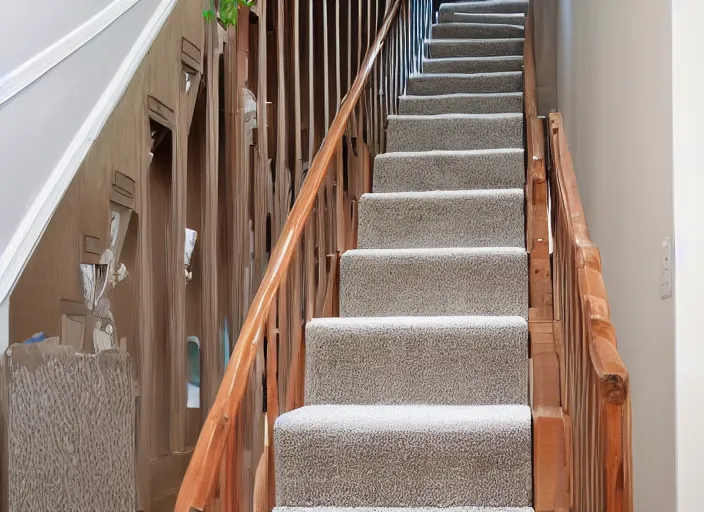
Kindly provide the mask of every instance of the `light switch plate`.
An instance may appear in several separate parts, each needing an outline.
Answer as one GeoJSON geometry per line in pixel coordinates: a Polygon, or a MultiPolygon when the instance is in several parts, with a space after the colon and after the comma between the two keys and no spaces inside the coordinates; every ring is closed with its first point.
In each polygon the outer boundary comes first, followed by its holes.
{"type": "Polygon", "coordinates": [[[672,296],[672,249],[670,239],[671,238],[667,237],[663,240],[661,247],[661,266],[660,289],[660,294],[662,299],[666,299],[672,296]]]}

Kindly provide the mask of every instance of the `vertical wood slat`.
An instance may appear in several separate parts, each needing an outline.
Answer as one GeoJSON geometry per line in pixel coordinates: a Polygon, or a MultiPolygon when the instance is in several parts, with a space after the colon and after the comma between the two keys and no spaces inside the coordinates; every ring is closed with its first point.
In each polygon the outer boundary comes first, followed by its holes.
{"type": "Polygon", "coordinates": [[[630,413],[628,390],[628,374],[618,354],[614,329],[608,318],[608,307],[598,250],[589,237],[570,154],[567,146],[561,115],[550,114],[550,127],[552,171],[550,177],[553,200],[554,258],[555,273],[554,288],[554,309],[560,332],[560,358],[564,367],[560,377],[564,385],[563,408],[570,421],[567,427],[572,493],[571,505],[575,510],[617,512],[632,512],[630,413]]]}
{"type": "MultiPolygon", "coordinates": [[[[199,510],[207,505],[222,510],[258,510],[273,503],[273,480],[271,442],[259,453],[263,441],[257,439],[257,360],[263,356],[261,340],[266,339],[267,432],[270,437],[275,416],[302,402],[303,325],[316,308],[325,315],[338,315],[338,280],[340,252],[355,245],[356,199],[371,186],[371,158],[375,153],[368,148],[376,133],[383,134],[383,113],[397,102],[388,93],[397,94],[409,68],[405,63],[394,67],[386,50],[383,64],[366,61],[358,66],[370,76],[370,69],[377,70],[377,82],[368,102],[357,79],[348,103],[342,104],[343,87],[349,88],[355,61],[359,61],[364,37],[369,38],[375,32],[364,33],[362,19],[352,24],[353,3],[336,0],[334,13],[327,10],[327,1],[322,5],[324,37],[329,40],[331,26],[347,11],[348,19],[344,27],[336,22],[334,56],[325,47],[319,60],[313,47],[315,11],[314,0],[307,1],[307,17],[302,18],[301,3],[275,2],[273,16],[275,30],[271,39],[276,48],[276,72],[267,77],[266,46],[267,1],[261,0],[255,8],[258,33],[252,53],[258,64],[255,80],[257,111],[256,150],[249,213],[232,212],[238,234],[245,216],[252,215],[255,241],[252,282],[258,283],[267,257],[264,247],[266,214],[272,212],[272,233],[280,231],[288,209],[289,194],[295,194],[303,181],[303,144],[307,142],[309,158],[313,155],[321,131],[316,126],[316,108],[323,109],[323,129],[336,143],[326,141],[314,161],[327,158],[327,175],[307,187],[316,189],[314,214],[297,227],[297,243],[286,242],[290,251],[278,277],[267,268],[265,282],[277,281],[277,293],[268,303],[268,311],[253,309],[267,314],[267,329],[252,332],[248,343],[243,344],[246,322],[231,361],[248,370],[248,382],[229,389],[221,386],[218,395],[236,393],[236,402],[223,402],[216,399],[198,444],[203,446],[204,436],[213,439],[205,452],[197,446],[175,510],[185,510],[184,505],[199,510]],[[304,123],[300,55],[305,55],[309,85],[304,123]],[[276,137],[275,179],[270,181],[267,140],[276,137]],[[190,473],[191,467],[208,467],[208,461],[224,461],[215,481],[209,472],[190,473]],[[315,75],[323,67],[323,95],[315,92],[315,75]],[[292,52],[293,77],[288,80],[284,58],[292,52]],[[277,90],[276,101],[269,110],[265,91],[277,90]],[[364,108],[375,101],[381,106],[373,117],[364,108]],[[305,51],[301,52],[299,30],[308,36],[305,51]],[[337,106],[336,124],[330,126],[330,110],[337,106]],[[284,47],[283,40],[292,36],[294,49],[284,47]],[[294,159],[291,172],[286,164],[289,158],[294,159]],[[307,129],[307,141],[302,139],[302,130],[307,129]],[[379,98],[379,90],[388,92],[379,98]],[[339,117],[349,120],[340,124],[339,117]],[[291,108],[291,119],[286,109],[291,108]]],[[[381,27],[379,13],[384,6],[390,17],[384,22],[383,34],[393,39],[398,59],[409,59],[402,43],[411,24],[400,16],[403,0],[396,0],[388,5],[367,1],[366,20],[370,25],[376,8],[375,26],[381,27]]],[[[225,121],[230,138],[243,146],[241,110],[225,106],[225,121]]],[[[246,81],[239,72],[242,62],[229,55],[225,78],[238,89],[246,81]]],[[[237,32],[228,36],[228,45],[239,44],[247,38],[237,32]]],[[[226,102],[243,102],[243,97],[237,89],[226,102]]],[[[272,262],[282,262],[279,243],[271,256],[272,262]]],[[[381,48],[378,38],[369,49],[379,56],[381,48]]],[[[230,364],[225,376],[225,383],[242,372],[232,373],[230,364]]],[[[237,157],[225,152],[228,170],[237,157]]],[[[252,305],[261,304],[262,287],[252,305]]],[[[364,14],[364,6],[360,1],[356,10],[364,14]]],[[[290,214],[295,217],[300,198],[290,214]]],[[[231,181],[231,194],[239,192],[231,181]]],[[[290,217],[284,229],[290,229],[290,217]]]]}

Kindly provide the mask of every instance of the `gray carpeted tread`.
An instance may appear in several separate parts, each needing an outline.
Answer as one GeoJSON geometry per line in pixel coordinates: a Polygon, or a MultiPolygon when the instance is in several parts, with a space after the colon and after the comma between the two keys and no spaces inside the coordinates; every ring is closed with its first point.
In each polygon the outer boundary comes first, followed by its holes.
{"type": "Polygon", "coordinates": [[[524,247],[524,193],[522,189],[505,189],[501,190],[478,190],[380,193],[364,194],[359,201],[358,249],[384,249],[454,247],[524,247]]]}
{"type": "Polygon", "coordinates": [[[534,509],[529,507],[514,508],[498,507],[500,508],[490,507],[452,507],[442,508],[420,507],[405,507],[401,508],[383,507],[274,507],[273,512],[534,512],[534,509]]]}
{"type": "Polygon", "coordinates": [[[418,116],[393,115],[388,117],[387,138],[387,152],[446,150],[459,150],[517,148],[523,147],[523,114],[503,113],[501,114],[453,114],[418,116]]]}
{"type": "Polygon", "coordinates": [[[510,55],[523,55],[524,38],[512,38],[509,39],[431,39],[426,42],[429,58],[477,57],[503,56],[510,55]]]}
{"type": "Polygon", "coordinates": [[[413,405],[409,406],[320,405],[303,407],[280,416],[274,426],[276,463],[277,501],[278,506],[410,507],[427,506],[483,506],[530,507],[532,491],[531,407],[524,405],[458,406],[413,405]]]}
{"type": "Polygon", "coordinates": [[[520,148],[510,149],[477,150],[471,151],[439,151],[387,153],[376,156],[374,163],[373,191],[378,193],[389,192],[447,190],[495,189],[506,188],[523,188],[525,181],[525,173],[524,150],[520,148]]]}
{"type": "Polygon", "coordinates": [[[532,512],[532,421],[528,390],[528,257],[525,247],[525,163],[523,113],[523,47],[528,0],[479,0],[443,4],[426,46],[421,73],[409,76],[405,95],[398,99],[398,115],[387,116],[386,153],[375,156],[373,192],[360,196],[358,204],[357,249],[344,251],[339,262],[339,318],[317,318],[306,323],[305,406],[277,418],[274,429],[277,512],[532,512]]]}
{"type": "Polygon", "coordinates": [[[433,39],[482,38],[501,38],[524,37],[524,27],[521,25],[499,24],[470,23],[458,22],[452,22],[450,23],[441,23],[433,25],[431,33],[433,39]]]}
{"type": "Polygon", "coordinates": [[[477,73],[491,73],[498,72],[519,71],[523,71],[523,56],[497,56],[493,57],[468,57],[464,58],[460,57],[451,58],[423,59],[423,73],[462,73],[466,74],[477,73]]]}
{"type": "Polygon", "coordinates": [[[306,325],[306,404],[412,404],[461,405],[528,404],[527,360],[528,356],[528,324],[522,317],[391,317],[387,318],[317,318],[306,325]]]}
{"type": "Polygon", "coordinates": [[[514,72],[478,73],[469,74],[449,73],[423,73],[410,76],[407,85],[407,95],[436,95],[460,93],[494,93],[521,92],[523,84],[523,76],[522,71],[514,72]]]}
{"type": "Polygon", "coordinates": [[[469,93],[417,96],[403,96],[399,98],[399,115],[434,115],[458,113],[465,114],[520,113],[523,108],[523,92],[513,93],[469,93]]]}
{"type": "Polygon", "coordinates": [[[471,13],[453,12],[445,10],[438,13],[438,22],[443,23],[461,22],[468,23],[503,24],[525,26],[525,13],[471,13]]]}
{"type": "Polygon", "coordinates": [[[340,266],[340,317],[418,316],[473,316],[478,315],[499,316],[503,315],[528,317],[528,271],[526,250],[522,248],[435,248],[431,249],[391,249],[349,250],[342,255],[340,266]]]}
{"type": "Polygon", "coordinates": [[[439,8],[439,13],[457,12],[470,13],[528,13],[529,0],[485,0],[483,1],[477,1],[442,3],[439,8]]]}

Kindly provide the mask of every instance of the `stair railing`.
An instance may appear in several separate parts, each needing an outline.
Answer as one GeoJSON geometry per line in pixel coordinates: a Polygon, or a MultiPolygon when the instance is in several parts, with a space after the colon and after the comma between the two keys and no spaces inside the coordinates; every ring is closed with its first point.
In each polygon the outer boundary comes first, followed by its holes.
{"type": "Polygon", "coordinates": [[[578,190],[576,177],[561,114],[549,115],[549,135],[551,167],[549,176],[554,244],[553,255],[553,270],[554,324],[560,364],[561,402],[565,420],[572,510],[583,512],[632,512],[631,410],[628,372],[618,353],[614,327],[610,321],[609,305],[602,276],[599,250],[591,240],[578,190]]]}
{"type": "Polygon", "coordinates": [[[309,170],[270,257],[267,269],[245,319],[213,405],[201,431],[179,492],[175,510],[181,512],[212,510],[267,511],[274,505],[273,424],[278,415],[302,405],[305,343],[304,326],[313,316],[338,316],[338,270],[340,253],[356,247],[357,201],[363,193],[371,190],[373,156],[385,150],[385,116],[397,112],[398,98],[404,91],[409,74],[419,70],[422,62],[424,41],[430,30],[433,0],[366,0],[367,44],[360,40],[351,42],[367,52],[355,78],[341,103],[309,170]],[[377,28],[370,24],[370,12],[385,9],[385,15],[373,41],[368,43],[377,28]]]}

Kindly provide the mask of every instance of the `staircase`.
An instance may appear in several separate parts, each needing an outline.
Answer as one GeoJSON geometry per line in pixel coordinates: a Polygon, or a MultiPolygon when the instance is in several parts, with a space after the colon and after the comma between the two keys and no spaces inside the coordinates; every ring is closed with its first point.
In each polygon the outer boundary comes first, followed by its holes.
{"type": "Polygon", "coordinates": [[[427,47],[422,73],[409,78],[405,96],[400,98],[399,115],[388,116],[387,153],[375,158],[373,190],[359,201],[358,249],[344,252],[340,264],[340,318],[317,318],[306,326],[305,406],[279,417],[274,427],[276,499],[280,512],[326,507],[328,511],[352,507],[366,509],[401,507],[409,511],[453,507],[466,511],[529,511],[532,504],[532,449],[531,410],[528,404],[528,266],[524,231],[523,35],[527,0],[486,0],[442,4],[427,47]]]}

